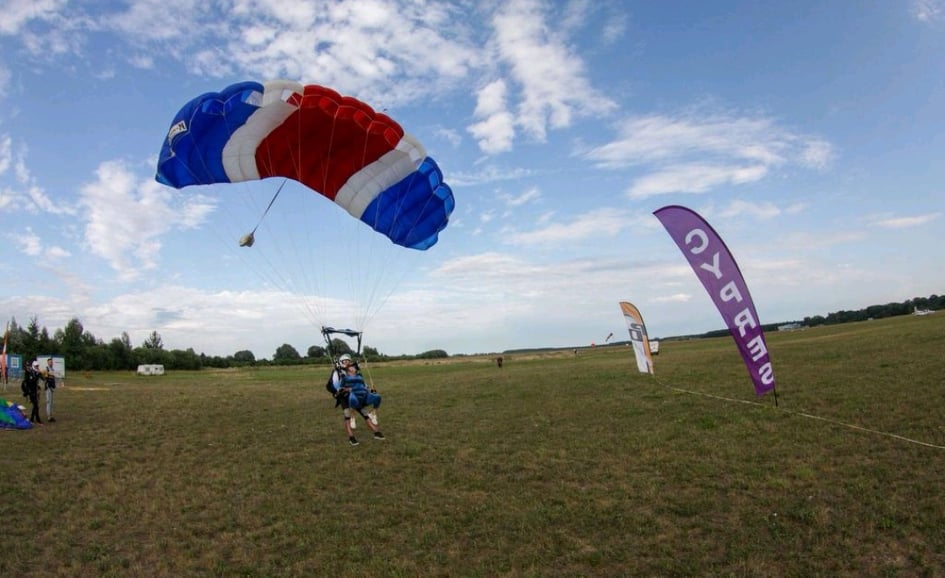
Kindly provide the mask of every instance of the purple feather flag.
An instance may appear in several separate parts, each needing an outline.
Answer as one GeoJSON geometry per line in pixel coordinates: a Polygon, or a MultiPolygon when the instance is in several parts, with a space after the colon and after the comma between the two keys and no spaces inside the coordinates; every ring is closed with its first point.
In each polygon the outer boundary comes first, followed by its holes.
{"type": "Polygon", "coordinates": [[[661,208],[654,212],[682,252],[714,302],[727,325],[745,363],[754,384],[756,394],[760,396],[775,388],[775,379],[762,327],[746,283],[738,266],[724,242],[710,225],[700,216],[686,207],[673,205],[661,208]]]}

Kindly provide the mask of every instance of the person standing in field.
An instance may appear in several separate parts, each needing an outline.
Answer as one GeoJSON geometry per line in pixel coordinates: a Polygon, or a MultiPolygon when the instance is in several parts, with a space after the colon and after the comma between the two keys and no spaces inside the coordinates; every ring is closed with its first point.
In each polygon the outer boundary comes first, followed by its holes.
{"type": "Polygon", "coordinates": [[[52,423],[56,421],[53,415],[53,409],[54,395],[56,387],[56,380],[53,359],[48,357],[46,367],[42,374],[45,381],[45,394],[47,421],[52,423]]]}
{"type": "Polygon", "coordinates": [[[39,381],[40,377],[39,364],[38,360],[34,360],[25,368],[22,386],[23,391],[23,395],[29,399],[31,406],[30,422],[42,424],[39,411],[39,381]]]}

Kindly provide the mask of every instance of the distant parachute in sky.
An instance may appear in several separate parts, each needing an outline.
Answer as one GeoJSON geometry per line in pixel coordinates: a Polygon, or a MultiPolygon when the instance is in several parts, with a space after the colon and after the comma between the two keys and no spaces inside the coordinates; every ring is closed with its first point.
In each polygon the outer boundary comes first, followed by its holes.
{"type": "Polygon", "coordinates": [[[613,332],[610,332],[607,337],[606,337],[604,341],[605,343],[609,342],[609,341],[613,336],[613,332]]]}
{"type": "MultiPolygon", "coordinates": [[[[420,142],[405,131],[396,121],[365,103],[322,86],[279,80],[264,83],[251,81],[234,84],[220,91],[202,94],[184,105],[173,119],[159,155],[156,180],[173,187],[258,180],[273,177],[293,179],[326,197],[397,245],[421,251],[435,245],[454,208],[454,197],[434,159],[428,156],[420,142]]],[[[253,240],[250,234],[240,243],[251,247],[253,240]]]]}

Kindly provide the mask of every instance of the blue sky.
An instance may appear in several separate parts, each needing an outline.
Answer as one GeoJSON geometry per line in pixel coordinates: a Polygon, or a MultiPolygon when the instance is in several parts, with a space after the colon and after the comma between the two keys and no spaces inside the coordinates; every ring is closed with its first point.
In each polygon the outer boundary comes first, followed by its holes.
{"type": "Polygon", "coordinates": [[[940,243],[945,220],[945,0],[744,2],[472,1],[143,0],[137,1],[0,0],[0,232],[2,239],[0,319],[37,320],[52,331],[77,316],[88,331],[107,342],[127,330],[135,346],[157,330],[167,347],[225,356],[246,348],[262,359],[286,342],[302,351],[321,343],[320,324],[365,329],[366,343],[390,355],[435,349],[456,353],[492,352],[511,348],[584,345],[627,334],[617,301],[637,304],[652,338],[723,328],[722,318],[652,211],[669,204],[686,205],[704,216],[726,241],[743,271],[762,322],[769,323],[942,293],[945,288],[940,243]],[[427,147],[455,192],[456,212],[436,247],[408,255],[379,243],[335,206],[290,184],[262,222],[253,249],[237,248],[236,239],[256,225],[278,182],[171,190],[154,181],[156,157],[174,114],[189,99],[239,81],[281,78],[328,86],[386,111],[427,147]]]}

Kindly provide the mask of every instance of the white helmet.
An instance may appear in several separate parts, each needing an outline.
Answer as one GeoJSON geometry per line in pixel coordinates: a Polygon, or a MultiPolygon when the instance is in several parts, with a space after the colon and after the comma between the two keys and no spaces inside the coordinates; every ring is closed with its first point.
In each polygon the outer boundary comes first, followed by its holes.
{"type": "Polygon", "coordinates": [[[339,359],[339,363],[346,361],[350,362],[353,361],[351,356],[348,354],[342,354],[339,359]]]}

